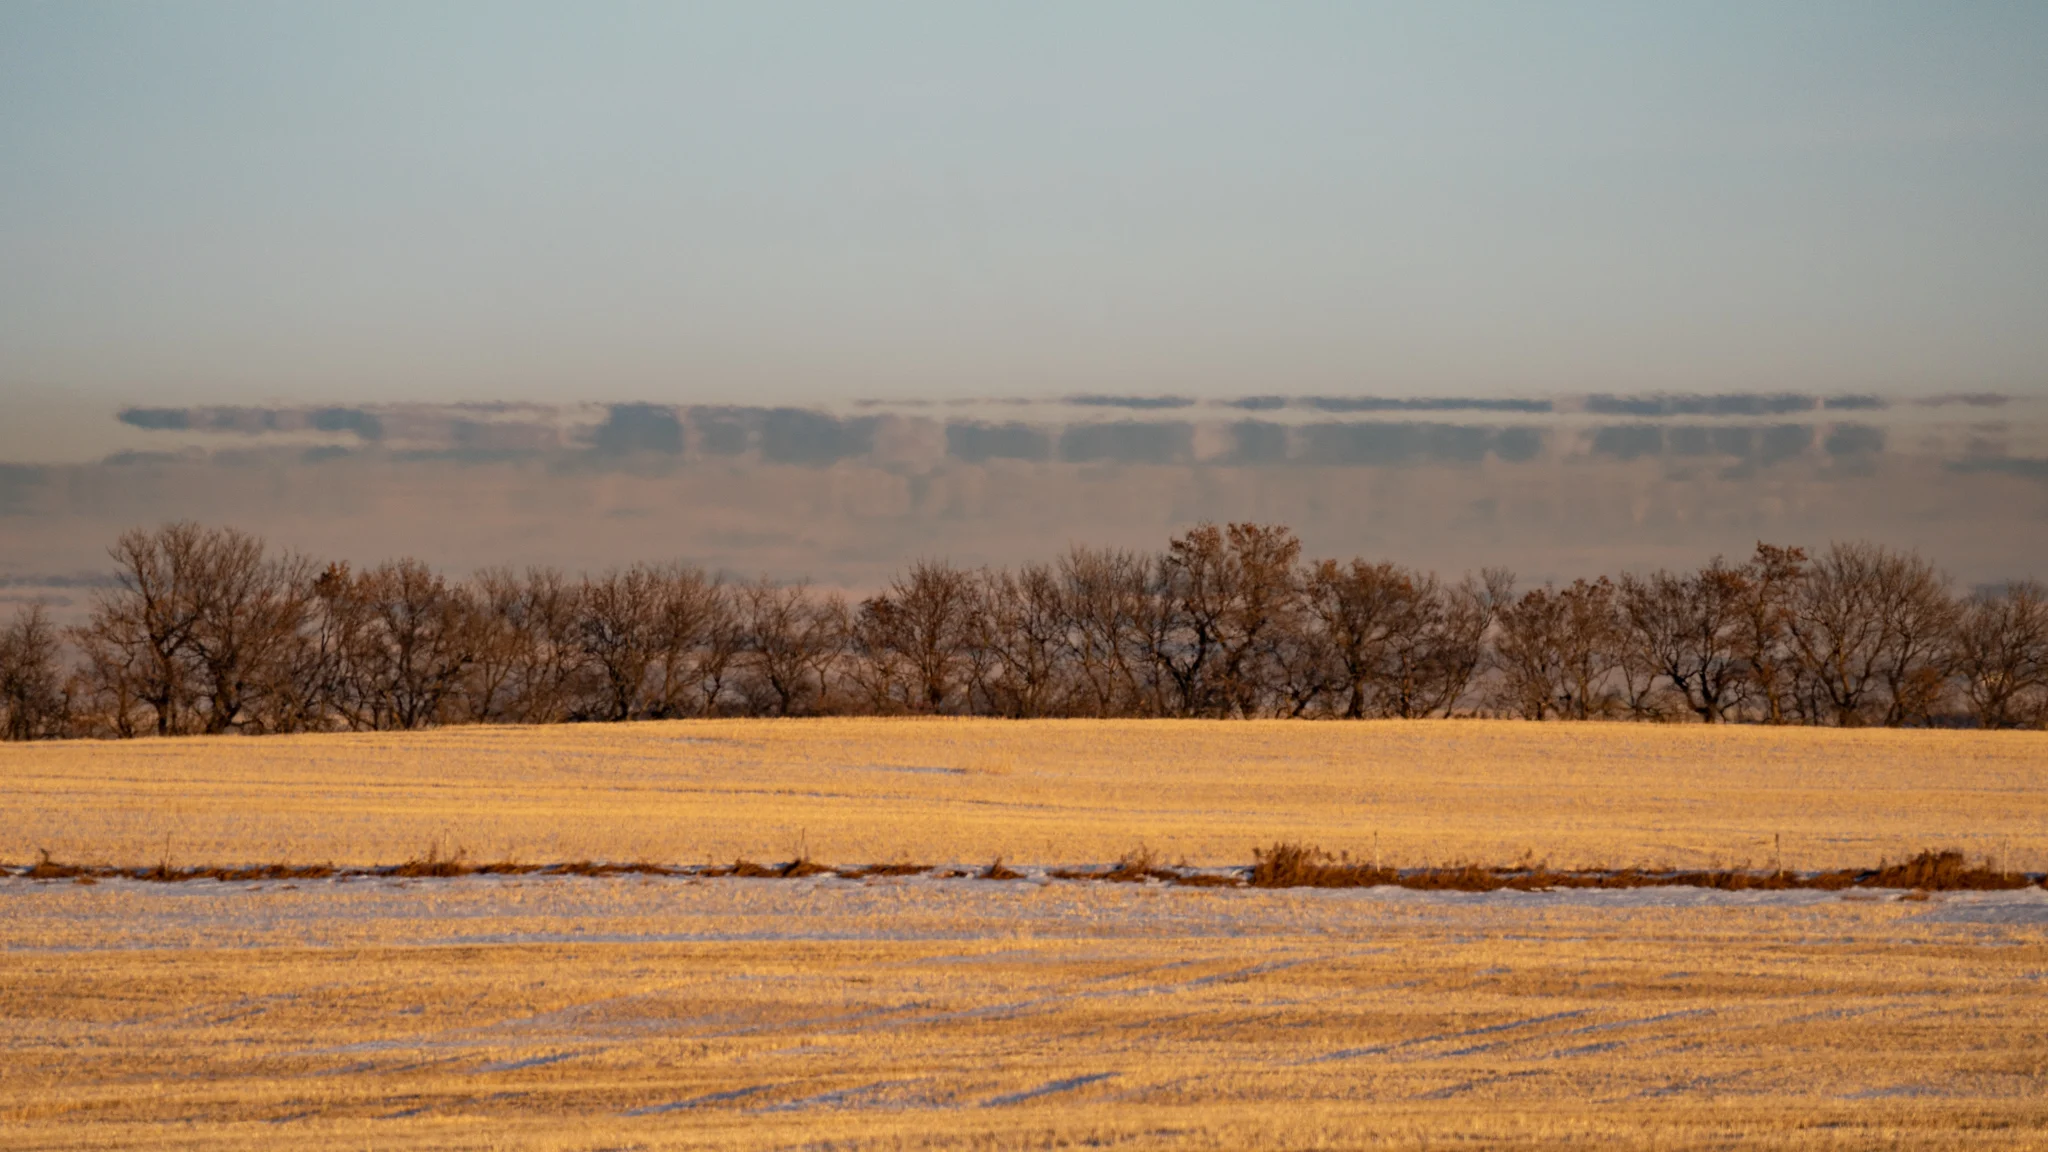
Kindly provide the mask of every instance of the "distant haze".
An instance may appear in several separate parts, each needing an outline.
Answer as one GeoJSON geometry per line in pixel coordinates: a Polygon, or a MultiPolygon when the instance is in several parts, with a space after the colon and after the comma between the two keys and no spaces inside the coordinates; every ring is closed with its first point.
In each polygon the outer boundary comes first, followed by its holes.
{"type": "Polygon", "coordinates": [[[498,403],[134,406],[98,414],[99,456],[0,464],[0,601],[38,599],[75,611],[108,567],[103,548],[124,528],[186,518],[241,527],[319,557],[364,563],[411,554],[459,575],[485,565],[547,564],[588,572],[640,560],[682,560],[735,576],[770,575],[865,592],[920,556],[999,566],[1053,558],[1074,543],[1150,549],[1199,520],[1254,520],[1294,526],[1312,555],[1385,559],[1457,573],[1500,563],[1534,580],[1696,565],[1714,555],[1745,556],[1758,541],[1815,546],[1852,538],[1923,550],[1963,587],[2048,573],[2048,401],[1988,392],[1901,397],[1775,393],[1612,393],[1509,397],[1079,395],[946,403],[861,401],[824,406],[498,403]]]}

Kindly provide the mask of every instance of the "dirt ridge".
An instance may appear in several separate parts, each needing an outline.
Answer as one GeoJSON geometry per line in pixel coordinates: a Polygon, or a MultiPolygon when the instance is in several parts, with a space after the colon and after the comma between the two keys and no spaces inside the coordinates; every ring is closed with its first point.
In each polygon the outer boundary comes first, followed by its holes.
{"type": "MultiPolygon", "coordinates": [[[[1731,891],[1887,889],[1918,891],[1989,891],[2048,886],[2048,874],[2003,870],[1988,861],[1970,862],[1959,849],[1926,850],[1901,863],[1880,862],[1876,867],[1807,872],[1740,868],[1676,870],[1629,868],[1560,870],[1526,862],[1504,867],[1468,863],[1404,868],[1357,861],[1307,845],[1285,842],[1254,851],[1254,864],[1214,870],[1163,864],[1141,847],[1108,866],[1047,868],[1039,875],[1046,881],[1161,884],[1187,887],[1280,888],[1364,888],[1385,886],[1416,890],[1479,892],[1687,887],[1731,891]]],[[[684,865],[586,860],[554,863],[472,862],[459,852],[445,855],[437,848],[400,864],[362,867],[276,863],[258,865],[173,867],[165,861],[151,866],[86,865],[56,861],[46,852],[30,866],[0,866],[0,877],[16,880],[88,883],[116,879],[166,883],[386,879],[450,879],[475,876],[604,877],[632,875],[708,879],[794,879],[824,877],[847,880],[917,876],[946,880],[1023,880],[1032,878],[996,860],[982,869],[897,863],[833,866],[802,857],[767,865],[740,858],[729,864],[684,865]]]]}

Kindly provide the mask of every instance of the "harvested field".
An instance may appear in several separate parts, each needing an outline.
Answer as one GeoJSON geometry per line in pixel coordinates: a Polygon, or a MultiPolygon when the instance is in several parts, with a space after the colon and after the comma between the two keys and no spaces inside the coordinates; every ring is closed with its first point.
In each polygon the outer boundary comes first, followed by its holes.
{"type": "Polygon", "coordinates": [[[2037,734],[1787,732],[1502,724],[1126,724],[831,721],[610,727],[1,748],[0,1009],[0,1148],[1349,1148],[1430,1146],[1983,1149],[2048,1145],[2048,1054],[2040,1008],[2048,972],[2048,889],[2001,885],[2048,860],[2048,740],[2037,734]],[[1780,837],[1786,870],[1865,869],[1847,886],[1495,887],[1378,887],[1381,867],[1549,859],[1555,867],[1770,865],[1780,837]]]}
{"type": "Polygon", "coordinates": [[[2048,892],[1967,893],[1907,902],[1852,893],[1660,891],[1462,894],[1363,890],[1207,890],[1131,884],[937,884],[918,878],[705,881],[631,876],[180,885],[1,883],[0,1147],[452,1148],[1055,1147],[1365,1147],[1473,1140],[1550,1145],[2000,1148],[2048,1142],[2048,1072],[2038,1003],[2048,960],[2048,892]]]}
{"type": "Polygon", "coordinates": [[[0,745],[0,861],[28,864],[40,849],[65,862],[132,865],[397,864],[437,846],[481,860],[713,863],[810,857],[831,862],[1108,863],[1142,842],[1166,862],[1248,865],[1253,847],[1291,839],[1401,864],[1535,860],[1561,868],[1861,868],[1945,846],[2027,871],[2048,871],[2048,733],[1920,732],[1492,722],[1247,723],[817,720],[451,729],[421,733],[0,745]]]}

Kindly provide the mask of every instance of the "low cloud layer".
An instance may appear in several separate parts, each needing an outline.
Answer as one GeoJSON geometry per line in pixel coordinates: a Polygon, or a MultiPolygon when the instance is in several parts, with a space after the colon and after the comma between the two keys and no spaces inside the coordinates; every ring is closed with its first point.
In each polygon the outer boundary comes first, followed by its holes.
{"type": "Polygon", "coordinates": [[[1004,564],[1052,556],[1072,543],[1151,546],[1199,519],[1288,522],[1318,555],[1385,557],[1453,572],[1504,563],[1535,579],[1680,564],[1747,552],[1757,540],[1813,544],[1852,536],[1923,549],[1966,585],[2048,571],[2048,425],[2013,404],[1989,424],[1978,400],[1934,406],[1775,396],[1727,399],[1658,398],[1656,415],[1607,416],[1574,399],[1462,408],[1463,401],[1358,402],[1358,411],[1285,399],[1183,408],[1021,406],[955,415],[927,406],[871,406],[850,414],[788,407],[620,405],[329,406],[300,408],[129,408],[117,418],[145,444],[86,464],[0,464],[0,589],[6,598],[80,601],[120,530],[180,518],[239,525],[315,555],[360,561],[410,553],[458,572],[489,564],[548,563],[579,571],[642,559],[685,559],[739,575],[768,574],[864,590],[919,555],[1004,564]]]}

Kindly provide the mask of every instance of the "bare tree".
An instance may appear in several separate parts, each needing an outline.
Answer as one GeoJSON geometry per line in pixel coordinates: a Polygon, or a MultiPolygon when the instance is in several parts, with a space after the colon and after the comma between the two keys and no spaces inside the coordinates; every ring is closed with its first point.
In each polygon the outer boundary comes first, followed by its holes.
{"type": "MultiPolygon", "coordinates": [[[[1396,663],[1392,650],[1421,632],[1435,592],[1433,577],[1421,584],[1416,576],[1388,563],[1370,564],[1359,558],[1342,565],[1333,560],[1321,560],[1312,565],[1304,582],[1304,596],[1335,663],[1333,680],[1343,696],[1340,715],[1354,720],[1377,712],[1376,698],[1396,663]]],[[[1419,662],[1402,671],[1419,670],[1419,662]]]]}
{"type": "Polygon", "coordinates": [[[1797,655],[1791,644],[1791,627],[1797,595],[1806,573],[1806,553],[1800,548],[1775,546],[1759,542],[1750,561],[1742,569],[1741,595],[1738,603],[1737,646],[1752,694],[1762,705],[1764,722],[1775,725],[1789,721],[1796,707],[1797,655]]]}
{"type": "Polygon", "coordinates": [[[17,610],[6,628],[0,631],[0,739],[19,741],[60,737],[68,733],[70,704],[59,663],[60,636],[39,603],[17,610]]]}
{"type": "Polygon", "coordinates": [[[1294,570],[1301,545],[1285,527],[1235,523],[1223,528],[1204,523],[1171,540],[1157,564],[1156,592],[1163,615],[1149,632],[1148,657],[1171,690],[1170,711],[1187,716],[1252,715],[1260,709],[1260,690],[1268,672],[1276,635],[1289,613],[1299,609],[1294,570]]]}
{"type": "Polygon", "coordinates": [[[579,632],[583,613],[582,586],[552,567],[527,568],[510,619],[517,633],[514,692],[508,703],[513,716],[523,723],[559,722],[573,714],[579,699],[587,695],[584,683],[589,677],[579,632]]]}
{"type": "Polygon", "coordinates": [[[1061,559],[1058,569],[1064,613],[1069,623],[1068,646],[1079,679],[1081,712],[1103,718],[1138,711],[1152,711],[1140,666],[1147,648],[1145,621],[1151,616],[1150,561],[1140,554],[1113,550],[1096,550],[1076,547],[1061,559]]]}
{"type": "Polygon", "coordinates": [[[1955,658],[1956,629],[1960,618],[1960,607],[1947,591],[1948,580],[1931,563],[1913,553],[1886,552],[1878,565],[1878,609],[1882,620],[1876,666],[1883,689],[1883,723],[1889,726],[1929,723],[1944,703],[1955,658]]]}
{"type": "Polygon", "coordinates": [[[1160,713],[1188,716],[1209,715],[1217,706],[1215,668],[1234,591],[1229,554],[1221,528],[1204,523],[1173,539],[1156,563],[1152,595],[1157,606],[1145,628],[1147,657],[1161,688],[1171,692],[1171,697],[1159,700],[1160,713]]]}
{"type": "Polygon", "coordinates": [[[1069,693],[1065,682],[1070,624],[1059,576],[1049,565],[1031,564],[1013,574],[1007,571],[983,574],[974,646],[990,654],[993,665],[982,681],[982,692],[991,711],[1018,719],[1051,715],[1063,706],[1069,693]]]}
{"type": "Polygon", "coordinates": [[[1224,715],[1253,716],[1263,711],[1272,690],[1285,640],[1304,623],[1297,566],[1302,546],[1292,531],[1284,526],[1234,523],[1225,526],[1228,584],[1215,680],[1219,707],[1224,715]]]}
{"type": "MultiPolygon", "coordinates": [[[[1483,637],[1493,621],[1493,598],[1485,584],[1470,580],[1447,588],[1432,574],[1355,559],[1343,565],[1327,560],[1312,565],[1303,581],[1305,599],[1336,665],[1334,689],[1343,697],[1337,711],[1347,719],[1373,716],[1420,717],[1455,708],[1483,657],[1483,637]]],[[[1513,583],[1503,572],[1490,576],[1504,589],[1513,583]]]]}
{"type": "Polygon", "coordinates": [[[473,577],[475,653],[464,680],[462,699],[471,723],[489,723],[509,718],[511,701],[517,690],[517,676],[528,640],[520,619],[524,588],[519,576],[507,568],[484,568],[473,577]]]}
{"type": "Polygon", "coordinates": [[[1500,633],[1495,645],[1503,676],[1504,702],[1526,718],[1540,720],[1553,713],[1563,718],[1582,720],[1608,714],[1612,700],[1606,683],[1619,662],[1620,640],[1613,584],[1604,577],[1590,582],[1580,579],[1568,586],[1531,589],[1499,609],[1500,633]]]}
{"type": "Polygon", "coordinates": [[[1795,600],[1788,628],[1816,717],[1843,726],[1923,720],[1939,702],[1945,671],[1946,649],[1956,615],[1939,573],[1915,554],[1893,552],[1871,544],[1837,544],[1811,563],[1795,600]]]}
{"type": "Polygon", "coordinates": [[[191,522],[176,522],[152,532],[138,529],[123,534],[108,553],[115,563],[115,586],[96,593],[90,620],[75,636],[87,656],[86,672],[93,692],[115,713],[114,729],[125,735],[132,731],[127,711],[136,704],[148,709],[155,733],[162,736],[188,731],[195,707],[193,647],[203,608],[199,594],[201,555],[207,531],[191,522]]]}
{"type": "Polygon", "coordinates": [[[1507,569],[1495,567],[1483,570],[1477,578],[1469,575],[1456,585],[1441,587],[1429,598],[1414,641],[1399,642],[1389,650],[1395,661],[1389,671],[1391,714],[1405,718],[1454,713],[1486,658],[1486,638],[1511,595],[1515,577],[1507,569]]]}
{"type": "Polygon", "coordinates": [[[193,567],[196,616],[191,632],[195,695],[200,704],[204,732],[291,730],[299,725],[303,713],[293,686],[292,668],[304,639],[314,577],[312,562],[294,555],[269,557],[261,540],[229,528],[202,534],[193,567]]]}
{"type": "Polygon", "coordinates": [[[47,617],[30,612],[0,635],[0,735],[62,731],[115,735],[402,728],[455,721],[544,723],[585,717],[618,720],[741,712],[788,715],[841,711],[1055,715],[1416,717],[1455,714],[1488,663],[1489,701],[1525,716],[1801,720],[1842,725],[1935,723],[1958,691],[1984,726],[2048,723],[2048,594],[2029,582],[1961,604],[1925,559],[1867,544],[1838,544],[1811,562],[1802,550],[1761,544],[1744,565],[1537,588],[1516,596],[1512,574],[1494,568],[1454,584],[1388,563],[1301,561],[1299,540],[1284,526],[1199,524],[1154,553],[1074,549],[1056,563],[992,573],[921,560],[860,605],[763,580],[734,589],[693,567],[640,565],[572,582],[553,569],[486,570],[465,586],[408,559],[356,573],[343,563],[321,569],[239,532],[177,523],[124,534],[112,550],[117,580],[96,596],[89,622],[69,631],[77,672],[65,679],[47,617]]]}
{"type": "Polygon", "coordinates": [[[1565,679],[1562,633],[1564,626],[1564,605],[1552,587],[1531,589],[1501,606],[1497,615],[1498,633],[1494,642],[1495,663],[1501,675],[1497,702],[1528,720],[1541,720],[1550,716],[1557,706],[1558,685],[1565,679]]]}
{"type": "Polygon", "coordinates": [[[642,714],[649,681],[661,641],[664,583],[661,572],[648,566],[638,565],[583,581],[578,632],[583,657],[595,673],[594,694],[586,713],[596,719],[624,721],[642,714]]]}
{"type": "Polygon", "coordinates": [[[136,530],[124,534],[109,552],[116,565],[116,586],[98,593],[88,623],[72,634],[84,658],[83,675],[86,691],[110,731],[124,736],[136,732],[135,710],[146,707],[155,733],[285,730],[299,725],[303,714],[292,680],[308,612],[313,565],[296,555],[268,556],[261,540],[233,529],[211,529],[180,521],[152,531],[136,530]]]}
{"type": "Polygon", "coordinates": [[[739,589],[738,606],[744,639],[741,688],[753,711],[783,716],[798,715],[815,707],[826,698],[829,670],[844,642],[846,625],[844,605],[832,599],[815,599],[805,584],[778,585],[764,577],[739,589]]]}
{"type": "Polygon", "coordinates": [[[1816,709],[1815,721],[1830,720],[1841,726],[1858,726],[1868,720],[1870,700],[1874,693],[1881,617],[1876,604],[1876,550],[1868,546],[1836,544],[1809,566],[1796,598],[1788,628],[1816,709]]]}
{"type": "Polygon", "coordinates": [[[654,698],[654,712],[661,716],[709,715],[715,710],[739,647],[739,632],[729,590],[700,569],[679,565],[663,570],[658,618],[654,698]]]}
{"type": "Polygon", "coordinates": [[[890,674],[875,679],[888,702],[915,713],[936,714],[952,710],[959,698],[974,632],[975,582],[972,575],[942,562],[918,561],[881,594],[861,603],[857,624],[865,658],[890,670],[890,674]]]}
{"type": "Polygon", "coordinates": [[[2038,727],[2048,722],[2048,589],[2033,581],[2014,581],[1994,593],[1980,594],[1968,603],[1957,630],[1957,672],[1979,725],[1985,728],[2038,727]]]}
{"type": "Polygon", "coordinates": [[[475,612],[465,591],[414,559],[387,562],[356,576],[341,566],[330,567],[320,579],[318,593],[343,653],[331,700],[350,728],[379,730],[422,728],[448,719],[474,655],[476,638],[475,612]]]}
{"type": "Polygon", "coordinates": [[[1744,573],[1727,568],[1718,558],[1697,573],[1683,576],[1661,571],[1642,579],[1626,575],[1620,588],[1619,603],[1629,639],[1648,666],[1664,677],[1702,722],[1725,721],[1743,698],[1749,664],[1743,657],[1744,602],[1749,593],[1744,573]]]}

